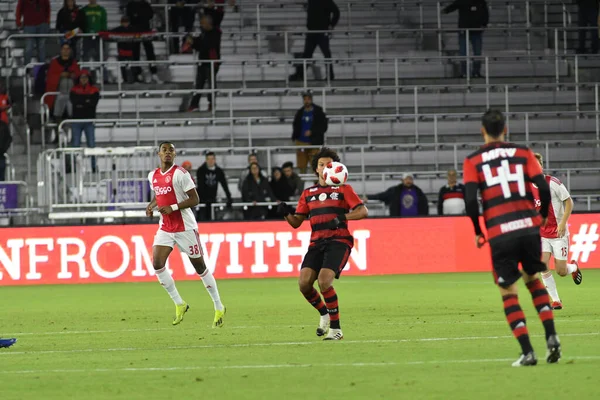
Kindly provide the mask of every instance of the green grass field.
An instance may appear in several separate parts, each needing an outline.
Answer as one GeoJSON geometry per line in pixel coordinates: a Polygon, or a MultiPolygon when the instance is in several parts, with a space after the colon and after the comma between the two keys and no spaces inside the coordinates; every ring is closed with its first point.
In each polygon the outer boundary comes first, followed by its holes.
{"type": "Polygon", "coordinates": [[[600,399],[600,339],[598,297],[600,271],[584,271],[584,283],[577,288],[570,279],[556,278],[565,309],[555,312],[564,355],[559,365],[547,365],[543,359],[545,352],[542,328],[524,285],[520,294],[531,335],[541,363],[532,368],[511,368],[510,363],[516,359],[520,350],[505,321],[499,295],[490,274],[459,274],[363,277],[344,277],[336,284],[345,339],[340,342],[324,342],[314,335],[319,316],[302,298],[293,279],[233,280],[219,282],[222,298],[228,309],[225,328],[212,330],[212,303],[201,282],[179,282],[179,291],[192,307],[181,326],[170,326],[174,308],[166,292],[156,283],[1,288],[0,336],[16,336],[20,339],[14,347],[0,351],[0,399],[306,399],[314,398],[331,399],[600,399]]]}

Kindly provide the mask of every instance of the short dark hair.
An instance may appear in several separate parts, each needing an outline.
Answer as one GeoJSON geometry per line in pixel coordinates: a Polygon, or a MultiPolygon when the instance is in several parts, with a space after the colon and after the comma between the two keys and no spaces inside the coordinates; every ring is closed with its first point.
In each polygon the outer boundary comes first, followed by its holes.
{"type": "Polygon", "coordinates": [[[302,98],[309,97],[312,101],[313,97],[313,96],[311,92],[307,91],[302,93],[302,98]]]}
{"type": "Polygon", "coordinates": [[[170,141],[162,141],[158,146],[158,150],[159,152],[163,144],[170,144],[174,146],[172,147],[175,147],[174,143],[170,141]]]}
{"type": "Polygon", "coordinates": [[[340,158],[337,153],[337,152],[331,149],[326,147],[322,147],[319,151],[319,152],[314,155],[311,161],[311,166],[314,173],[317,174],[318,162],[319,158],[330,158],[335,162],[340,162],[340,158]]]}
{"type": "Polygon", "coordinates": [[[282,169],[288,168],[292,168],[293,170],[293,163],[290,161],[284,163],[283,164],[281,168],[282,169]]]}
{"type": "Polygon", "coordinates": [[[498,138],[504,131],[505,127],[505,120],[504,116],[500,111],[496,110],[490,109],[483,115],[482,120],[482,125],[488,135],[494,138],[498,138]]]}
{"type": "Polygon", "coordinates": [[[256,157],[258,160],[258,155],[255,153],[251,153],[248,155],[248,159],[249,161],[250,157],[256,157]]]}
{"type": "Polygon", "coordinates": [[[206,153],[205,156],[207,159],[210,156],[215,156],[216,158],[216,154],[214,152],[210,151],[206,153]]]}

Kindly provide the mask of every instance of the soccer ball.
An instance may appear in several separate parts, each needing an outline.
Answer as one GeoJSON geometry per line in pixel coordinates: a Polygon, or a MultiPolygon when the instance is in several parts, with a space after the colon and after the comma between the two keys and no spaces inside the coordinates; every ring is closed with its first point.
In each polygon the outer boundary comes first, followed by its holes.
{"type": "Polygon", "coordinates": [[[323,171],[323,177],[327,185],[332,186],[336,186],[343,185],[347,181],[348,175],[348,171],[345,165],[339,162],[332,162],[327,164],[323,171]]]}

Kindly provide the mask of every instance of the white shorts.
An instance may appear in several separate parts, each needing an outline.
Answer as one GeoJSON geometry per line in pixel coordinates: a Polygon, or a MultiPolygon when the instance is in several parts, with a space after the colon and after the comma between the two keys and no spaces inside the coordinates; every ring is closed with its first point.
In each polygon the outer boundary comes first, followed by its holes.
{"type": "Polygon", "coordinates": [[[569,236],[565,235],[564,237],[560,238],[542,238],[542,253],[551,253],[556,260],[567,260],[569,252],[569,236]]]}
{"type": "Polygon", "coordinates": [[[189,230],[181,232],[171,233],[159,229],[154,238],[153,246],[164,246],[172,248],[176,245],[181,251],[186,253],[191,258],[198,258],[203,257],[203,251],[197,230],[189,230]]]}

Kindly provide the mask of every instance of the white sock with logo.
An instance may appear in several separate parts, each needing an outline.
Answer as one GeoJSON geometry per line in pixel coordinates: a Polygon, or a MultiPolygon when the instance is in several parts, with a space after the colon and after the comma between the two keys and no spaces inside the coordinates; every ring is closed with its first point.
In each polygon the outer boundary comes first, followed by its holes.
{"type": "Polygon", "coordinates": [[[552,300],[553,301],[560,301],[557,290],[555,280],[551,271],[546,272],[548,273],[541,273],[543,281],[552,300]]]}
{"type": "Polygon", "coordinates": [[[571,274],[577,271],[577,269],[578,269],[576,264],[568,263],[566,265],[568,274],[571,274]]]}
{"type": "Polygon", "coordinates": [[[212,299],[214,303],[215,310],[223,311],[224,307],[220,299],[220,295],[218,290],[216,281],[210,270],[207,268],[204,273],[200,276],[205,287],[212,299]]]}
{"type": "Polygon", "coordinates": [[[182,305],[184,302],[179,294],[174,281],[170,273],[165,266],[161,269],[156,271],[156,275],[160,283],[165,289],[168,293],[176,305],[182,305]]]}

